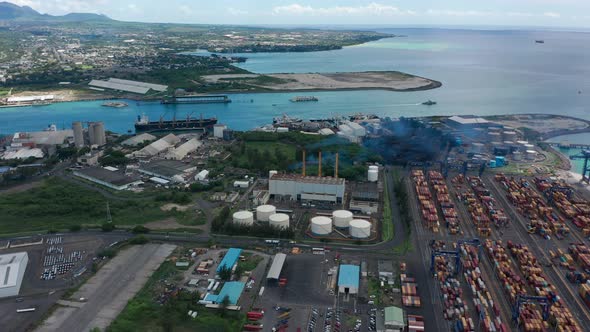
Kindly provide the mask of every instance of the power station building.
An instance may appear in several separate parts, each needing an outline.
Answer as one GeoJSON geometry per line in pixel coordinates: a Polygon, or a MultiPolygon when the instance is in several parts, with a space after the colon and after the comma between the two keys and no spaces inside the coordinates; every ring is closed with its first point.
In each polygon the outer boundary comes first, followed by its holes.
{"type": "Polygon", "coordinates": [[[295,174],[274,174],[269,181],[269,187],[270,195],[275,197],[280,196],[299,201],[305,200],[310,201],[320,201],[336,203],[343,203],[345,192],[345,180],[341,178],[312,176],[306,176],[295,174]]]}
{"type": "Polygon", "coordinates": [[[28,254],[25,252],[21,252],[17,253],[13,253],[0,255],[0,298],[15,296],[19,294],[24,275],[28,261],[28,254]]]}

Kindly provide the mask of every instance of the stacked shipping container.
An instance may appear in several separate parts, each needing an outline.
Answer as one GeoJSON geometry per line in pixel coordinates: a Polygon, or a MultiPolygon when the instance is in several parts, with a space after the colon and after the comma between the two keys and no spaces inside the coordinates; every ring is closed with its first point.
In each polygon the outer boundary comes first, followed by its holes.
{"type": "Polygon", "coordinates": [[[428,175],[431,182],[436,193],[436,200],[438,203],[442,213],[445,222],[450,234],[455,234],[459,233],[460,228],[458,214],[455,209],[455,207],[451,200],[447,186],[445,181],[441,173],[437,171],[429,171],[428,175]]]}
{"type": "Polygon", "coordinates": [[[485,332],[503,332],[507,331],[507,327],[502,321],[499,308],[497,303],[492,297],[491,293],[489,292],[486,284],[482,278],[482,274],[479,265],[479,260],[478,249],[473,246],[464,244],[460,247],[463,270],[463,275],[472,293],[476,309],[480,317],[481,330],[485,332]]]}
{"type": "Polygon", "coordinates": [[[541,235],[547,238],[552,234],[556,234],[563,236],[569,234],[569,229],[562,218],[555,213],[552,207],[548,206],[543,198],[532,188],[527,180],[523,179],[517,180],[513,178],[509,178],[502,174],[497,174],[495,178],[504,188],[507,192],[507,197],[510,202],[517,207],[518,212],[529,219],[529,225],[530,231],[541,235]]]}
{"type": "Polygon", "coordinates": [[[426,179],[422,170],[413,170],[411,174],[412,181],[414,182],[415,188],[420,204],[422,217],[426,224],[426,226],[434,232],[438,232],[440,227],[439,221],[436,208],[426,179]]]}
{"type": "Polygon", "coordinates": [[[529,284],[534,290],[537,296],[545,297],[553,303],[550,313],[550,322],[555,326],[557,331],[583,331],[575,320],[570,310],[566,307],[564,302],[559,297],[554,286],[549,283],[545,277],[542,269],[535,256],[530,251],[528,247],[524,245],[515,244],[509,241],[507,242],[510,251],[515,258],[520,268],[521,272],[525,277],[529,284]]]}
{"type": "Polygon", "coordinates": [[[444,317],[446,320],[453,321],[454,327],[454,331],[458,332],[471,331],[475,331],[475,325],[472,318],[468,314],[467,308],[465,302],[462,297],[462,289],[459,280],[453,277],[453,268],[445,257],[441,256],[437,256],[435,259],[435,270],[439,283],[442,296],[444,310],[444,317]]]}
{"type": "Polygon", "coordinates": [[[506,226],[508,222],[508,219],[505,214],[503,209],[500,208],[499,205],[486,188],[481,178],[477,177],[468,177],[468,182],[483,206],[485,211],[488,215],[496,227],[506,226]]]}
{"type": "MultiPolygon", "coordinates": [[[[590,203],[586,201],[577,199],[571,199],[563,192],[559,190],[555,190],[550,194],[557,209],[573,222],[574,225],[582,230],[585,236],[590,236],[590,203]]],[[[545,192],[551,189],[564,188],[570,188],[565,183],[550,181],[546,179],[536,178],[534,180],[537,187],[540,191],[545,192]]]]}

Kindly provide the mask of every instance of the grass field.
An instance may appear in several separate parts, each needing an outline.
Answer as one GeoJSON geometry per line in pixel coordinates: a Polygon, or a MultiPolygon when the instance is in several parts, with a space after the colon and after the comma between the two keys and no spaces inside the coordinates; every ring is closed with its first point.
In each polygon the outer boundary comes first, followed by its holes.
{"type": "Polygon", "coordinates": [[[384,205],[382,223],[382,241],[386,242],[392,240],[394,235],[394,231],[392,215],[391,204],[388,188],[387,181],[384,181],[384,205]]]}
{"type": "MultiPolygon", "coordinates": [[[[7,195],[0,195],[0,234],[13,233],[29,231],[66,230],[73,225],[100,225],[106,221],[107,199],[98,192],[70,183],[65,183],[57,178],[47,179],[41,186],[23,192],[7,195]]],[[[160,209],[161,202],[157,202],[151,197],[147,195],[135,200],[125,200],[109,199],[108,201],[113,221],[117,225],[131,225],[142,224],[171,217],[176,217],[177,212],[167,212],[160,209]]],[[[128,193],[124,193],[120,197],[129,198],[128,193]]]]}
{"type": "Polygon", "coordinates": [[[192,294],[184,291],[173,297],[169,297],[163,305],[156,302],[159,296],[165,292],[165,283],[177,279],[181,271],[175,267],[173,262],[164,262],[154,273],[146,284],[134,298],[130,300],[125,308],[107,330],[108,332],[147,331],[153,332],[166,331],[192,331],[225,332],[240,331],[245,319],[244,315],[227,311],[222,317],[219,312],[206,309],[202,306],[196,304],[198,300],[198,294],[192,294]],[[199,313],[196,319],[190,318],[187,314],[189,310],[195,310],[199,313]]]}

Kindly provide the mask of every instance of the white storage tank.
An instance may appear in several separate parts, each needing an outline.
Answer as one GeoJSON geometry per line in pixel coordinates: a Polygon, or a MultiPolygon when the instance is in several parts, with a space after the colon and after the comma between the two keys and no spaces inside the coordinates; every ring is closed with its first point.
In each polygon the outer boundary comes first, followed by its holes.
{"type": "Polygon", "coordinates": [[[355,219],[350,222],[350,227],[349,231],[351,237],[356,238],[362,239],[370,237],[371,233],[371,223],[368,221],[360,219],[355,219]]]}
{"type": "Polygon", "coordinates": [[[527,151],[530,150],[534,150],[535,146],[532,144],[524,144],[523,146],[527,151]]]}
{"type": "Polygon", "coordinates": [[[369,168],[369,170],[377,170],[378,172],[379,168],[379,167],[375,165],[370,165],[369,168]]]}
{"type": "Polygon", "coordinates": [[[272,215],[269,217],[269,225],[273,227],[284,229],[290,228],[289,227],[289,222],[290,220],[289,215],[281,213],[277,213],[272,215]]]}
{"type": "Polygon", "coordinates": [[[248,211],[238,211],[233,214],[233,222],[236,224],[249,226],[253,225],[254,221],[254,216],[252,212],[248,211]]]}
{"type": "Polygon", "coordinates": [[[272,205],[261,205],[256,208],[256,217],[257,221],[268,222],[270,216],[276,213],[276,209],[277,208],[272,205]]]}
{"type": "Polygon", "coordinates": [[[535,160],[537,156],[537,151],[533,150],[527,150],[526,153],[526,159],[529,160],[535,160]]]}
{"type": "Polygon", "coordinates": [[[332,231],[332,219],[327,217],[322,216],[318,216],[311,219],[311,230],[313,234],[320,235],[327,235],[331,233],[332,231]]]}
{"type": "Polygon", "coordinates": [[[513,154],[513,159],[516,161],[522,161],[523,157],[522,153],[518,151],[515,151],[513,154]]]}
{"type": "Polygon", "coordinates": [[[379,174],[378,170],[374,170],[370,169],[368,171],[368,181],[371,182],[377,182],[378,180],[379,174]]]}
{"type": "Polygon", "coordinates": [[[271,179],[273,175],[279,174],[277,173],[279,172],[275,170],[271,170],[270,172],[269,170],[269,179],[271,179]]]}
{"type": "Polygon", "coordinates": [[[332,213],[334,226],[338,228],[348,228],[350,223],[353,219],[353,213],[347,210],[337,210],[332,213]]]}
{"type": "Polygon", "coordinates": [[[504,130],[503,135],[504,140],[511,141],[515,141],[517,138],[517,133],[514,131],[505,131],[504,130]]]}
{"type": "Polygon", "coordinates": [[[516,143],[520,145],[525,145],[530,143],[527,141],[522,140],[520,141],[516,141],[516,143]]]}

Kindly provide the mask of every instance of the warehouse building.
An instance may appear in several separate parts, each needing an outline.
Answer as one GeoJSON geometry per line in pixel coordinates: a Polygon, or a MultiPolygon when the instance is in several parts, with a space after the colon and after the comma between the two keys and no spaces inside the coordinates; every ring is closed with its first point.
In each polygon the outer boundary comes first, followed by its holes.
{"type": "Polygon", "coordinates": [[[274,285],[278,284],[282,270],[284,266],[286,259],[287,255],[282,253],[277,253],[273,259],[272,264],[269,270],[267,277],[267,283],[271,285],[274,285]]]}
{"type": "Polygon", "coordinates": [[[384,332],[400,332],[405,330],[406,323],[405,322],[405,317],[403,309],[398,307],[392,306],[384,308],[384,332]]]}
{"type": "Polygon", "coordinates": [[[128,92],[139,94],[147,94],[151,90],[158,92],[162,92],[166,91],[168,87],[164,85],[155,84],[135,81],[125,80],[113,78],[109,78],[107,81],[101,80],[92,80],[89,84],[90,87],[102,89],[107,89],[119,91],[128,92]]]}
{"type": "Polygon", "coordinates": [[[184,183],[190,179],[194,179],[193,173],[197,170],[196,166],[173,160],[155,160],[148,163],[141,164],[138,170],[141,173],[152,177],[156,177],[176,183],[184,183]]]}
{"type": "Polygon", "coordinates": [[[378,270],[379,278],[382,280],[387,280],[388,285],[389,284],[394,284],[394,273],[393,262],[389,260],[379,260],[378,263],[378,270]]]}
{"type": "Polygon", "coordinates": [[[479,117],[467,116],[461,117],[463,116],[453,116],[445,120],[447,124],[458,129],[464,129],[488,127],[491,123],[486,119],[479,117]]]}
{"type": "Polygon", "coordinates": [[[8,254],[0,255],[0,298],[15,296],[19,294],[21,285],[23,280],[28,261],[28,254],[25,252],[20,252],[8,254]]]}
{"type": "Polygon", "coordinates": [[[87,180],[107,187],[116,190],[127,190],[132,187],[143,183],[138,176],[128,176],[121,172],[116,170],[111,170],[100,167],[92,167],[84,169],[73,171],[74,175],[87,180]]]}
{"type": "Polygon", "coordinates": [[[142,158],[153,157],[166,152],[180,142],[180,138],[179,138],[173,134],[170,134],[152,143],[138,151],[132,153],[134,157],[142,158]]]}
{"type": "Polygon", "coordinates": [[[233,282],[226,282],[223,286],[221,290],[218,295],[211,294],[207,294],[204,300],[215,304],[221,304],[226,297],[227,297],[230,305],[236,305],[240,298],[246,284],[242,282],[233,282]]]}
{"type": "Polygon", "coordinates": [[[233,269],[237,262],[242,252],[242,249],[236,248],[230,248],[227,252],[222,260],[218,266],[216,272],[218,273],[225,268],[233,269]]]}
{"type": "Polygon", "coordinates": [[[142,133],[142,134],[137,135],[130,138],[122,142],[121,144],[125,146],[137,146],[142,144],[145,142],[151,142],[157,139],[156,138],[156,137],[150,134],[146,133],[142,133]]]}
{"type": "Polygon", "coordinates": [[[188,155],[196,150],[204,144],[196,138],[192,138],[178,147],[173,147],[169,149],[165,157],[166,159],[177,160],[182,160],[188,155]]]}
{"type": "Polygon", "coordinates": [[[359,290],[360,280],[360,267],[357,265],[344,265],[340,265],[338,276],[338,285],[339,293],[348,295],[349,294],[358,294],[359,290]]]}
{"type": "Polygon", "coordinates": [[[275,197],[287,197],[292,200],[303,201],[319,201],[337,203],[342,203],[344,199],[345,189],[345,180],[341,178],[310,176],[305,176],[294,174],[274,174],[269,181],[269,187],[270,195],[275,197]]]}

